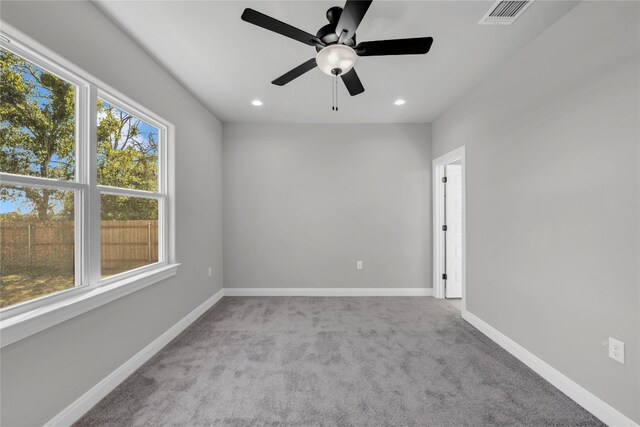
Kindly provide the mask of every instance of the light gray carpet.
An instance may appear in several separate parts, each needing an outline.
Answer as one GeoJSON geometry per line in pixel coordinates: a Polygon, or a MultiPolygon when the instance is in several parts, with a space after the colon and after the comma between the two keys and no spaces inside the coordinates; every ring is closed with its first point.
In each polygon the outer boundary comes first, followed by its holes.
{"type": "Polygon", "coordinates": [[[603,424],[520,362],[461,319],[458,311],[446,302],[427,297],[322,298],[314,297],[225,297],[198,321],[130,377],[81,419],[76,425],[147,426],[177,425],[184,426],[222,425],[243,426],[281,425],[402,426],[477,426],[490,425],[513,426],[587,426],[603,424]]]}

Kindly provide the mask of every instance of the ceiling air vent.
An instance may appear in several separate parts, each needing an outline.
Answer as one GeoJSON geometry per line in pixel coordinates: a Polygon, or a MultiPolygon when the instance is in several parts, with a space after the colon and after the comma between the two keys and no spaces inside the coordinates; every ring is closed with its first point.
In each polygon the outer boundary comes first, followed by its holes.
{"type": "Polygon", "coordinates": [[[526,0],[508,1],[498,0],[490,9],[479,22],[479,24],[490,25],[509,25],[515,21],[534,0],[526,0]]]}

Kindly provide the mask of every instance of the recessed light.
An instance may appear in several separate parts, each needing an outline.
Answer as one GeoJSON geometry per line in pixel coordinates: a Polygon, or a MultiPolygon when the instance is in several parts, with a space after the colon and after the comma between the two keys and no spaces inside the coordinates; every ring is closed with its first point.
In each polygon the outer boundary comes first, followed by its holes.
{"type": "Polygon", "coordinates": [[[393,103],[398,106],[403,105],[404,105],[406,101],[403,99],[398,99],[393,103]]]}
{"type": "Polygon", "coordinates": [[[251,105],[258,106],[262,106],[263,104],[263,102],[257,99],[256,99],[251,102],[253,104],[251,105]]]}

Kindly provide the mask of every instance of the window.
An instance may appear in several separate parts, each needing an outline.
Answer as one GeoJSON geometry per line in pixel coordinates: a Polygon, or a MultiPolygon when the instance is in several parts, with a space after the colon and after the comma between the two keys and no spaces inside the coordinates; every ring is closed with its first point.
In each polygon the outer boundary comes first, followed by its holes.
{"type": "Polygon", "coordinates": [[[166,160],[168,125],[147,111],[109,90],[80,77],[12,40],[6,42],[2,36],[0,57],[0,311],[20,312],[62,299],[82,289],[86,291],[140,275],[168,265],[168,171],[166,160]]]}
{"type": "Polygon", "coordinates": [[[101,276],[106,277],[158,262],[159,257],[158,232],[159,205],[163,203],[164,197],[159,190],[159,148],[160,130],[133,114],[102,98],[97,99],[97,181],[100,189],[101,223],[101,276]]]}
{"type": "Polygon", "coordinates": [[[68,79],[4,48],[0,52],[0,172],[6,173],[0,185],[0,255],[1,259],[0,308],[30,300],[79,285],[78,245],[76,241],[77,225],[74,220],[77,199],[84,188],[77,179],[77,151],[79,87],[68,79]]]}

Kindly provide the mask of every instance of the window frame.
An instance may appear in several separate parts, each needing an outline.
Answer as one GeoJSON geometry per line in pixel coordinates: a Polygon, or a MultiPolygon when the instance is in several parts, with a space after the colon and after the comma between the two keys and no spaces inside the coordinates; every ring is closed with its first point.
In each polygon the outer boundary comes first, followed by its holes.
{"type": "Polygon", "coordinates": [[[0,33],[0,46],[5,49],[76,86],[75,163],[75,180],[68,181],[0,172],[0,183],[8,185],[27,185],[31,187],[74,191],[74,272],[75,280],[74,287],[8,306],[0,309],[0,331],[3,335],[0,347],[4,346],[93,308],[176,274],[174,231],[174,151],[175,129],[172,124],[108,85],[3,22],[3,29],[0,33]],[[98,97],[148,123],[158,129],[158,192],[102,186],[97,184],[97,101],[98,97]],[[100,257],[100,226],[101,222],[100,195],[105,193],[158,199],[158,261],[102,279],[100,257]]]}
{"type": "Polygon", "coordinates": [[[27,186],[33,188],[42,188],[74,191],[74,287],[56,292],[9,306],[0,308],[0,320],[7,315],[15,314],[67,296],[72,291],[88,287],[89,283],[87,265],[88,254],[86,244],[87,236],[83,229],[84,215],[88,201],[87,192],[89,185],[86,175],[81,173],[87,166],[82,162],[86,159],[88,131],[87,115],[83,113],[88,107],[88,94],[89,84],[85,81],[34,50],[27,48],[1,33],[0,46],[4,49],[44,70],[49,72],[75,86],[75,154],[75,174],[74,179],[69,181],[57,179],[0,172],[0,183],[6,185],[27,186]]]}
{"type": "MultiPolygon", "coordinates": [[[[92,117],[95,117],[97,128],[97,114],[96,107],[98,98],[102,99],[112,105],[142,120],[158,129],[158,187],[157,192],[108,186],[97,184],[97,176],[93,177],[95,181],[98,200],[101,194],[150,198],[158,200],[158,261],[154,263],[130,270],[102,279],[98,270],[97,286],[111,283],[137,275],[154,269],[158,267],[167,265],[168,243],[167,235],[168,231],[167,223],[168,215],[168,198],[167,189],[168,185],[167,174],[167,163],[166,159],[168,127],[157,119],[129,104],[124,102],[101,89],[97,88],[95,99],[90,100],[94,110],[92,117]]],[[[97,134],[90,149],[93,166],[97,164],[97,134]]],[[[99,199],[93,206],[98,208],[98,212],[90,211],[91,218],[100,217],[100,204],[99,199]]],[[[92,249],[99,255],[96,263],[100,264],[100,247],[92,249]]]]}

